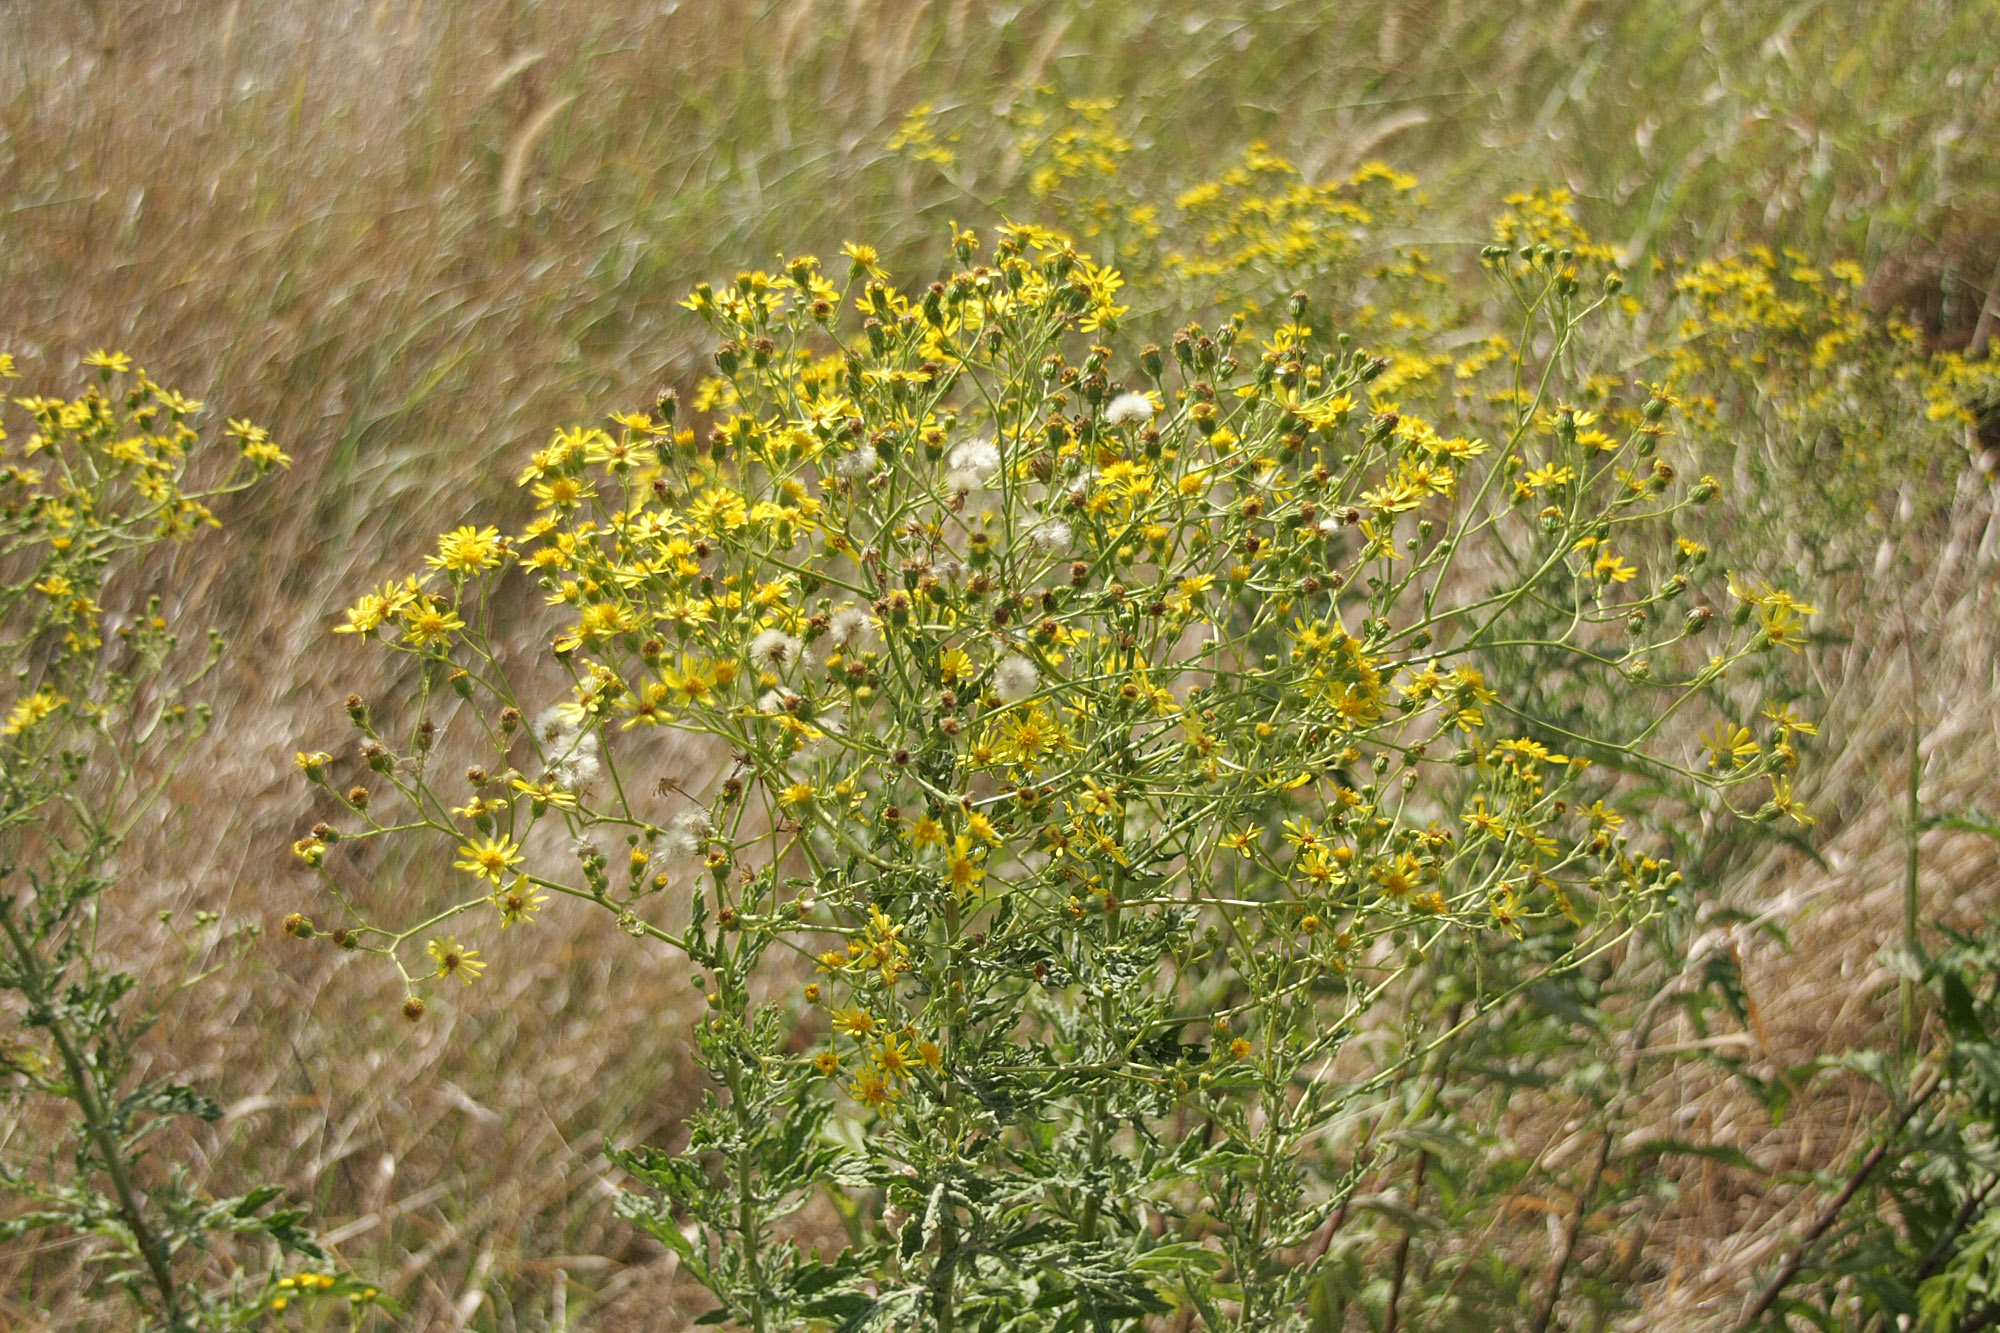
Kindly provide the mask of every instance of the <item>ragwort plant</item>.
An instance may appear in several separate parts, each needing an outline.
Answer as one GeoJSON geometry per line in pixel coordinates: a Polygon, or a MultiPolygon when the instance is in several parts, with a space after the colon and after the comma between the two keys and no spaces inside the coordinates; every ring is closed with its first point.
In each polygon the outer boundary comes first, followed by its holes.
{"type": "Polygon", "coordinates": [[[422,1018],[430,985],[476,982],[497,939],[566,896],[613,913],[630,934],[686,958],[706,1005],[693,1045],[711,1084],[682,1149],[636,1148],[618,1159],[640,1187],[623,1204],[719,1302],[710,1319],[751,1328],[1125,1328],[1172,1309],[1215,1330],[1332,1327],[1327,1284],[1356,1190],[1420,1153],[1404,1124],[1437,1102],[1445,1044],[1537,984],[1609,956],[1682,885],[1613,803],[1631,780],[1717,794],[1760,818],[1796,815],[1788,710],[1754,735],[1741,724],[1812,610],[1745,571],[1725,574],[1696,534],[1719,482],[1674,469],[1675,403],[1634,383],[1604,416],[1570,405],[1621,283],[1601,262],[1544,244],[1489,248],[1485,262],[1518,317],[1514,334],[1454,373],[1391,377],[1394,361],[1312,327],[1304,291],[1260,334],[1240,319],[1121,352],[1120,277],[1041,227],[1005,226],[985,263],[973,234],[954,231],[952,271],[905,292],[857,244],[839,282],[810,257],[694,291],[687,303],[720,338],[691,422],[675,401],[557,434],[520,473],[538,513],[517,535],[474,521],[445,533],[421,570],[360,597],[339,629],[412,659],[408,697],[348,704],[357,750],[300,752],[298,767],[346,808],[294,848],[322,876],[333,922],[292,917],[292,934],[381,956],[422,1018]],[[386,921],[330,865],[381,839],[454,867],[453,888],[411,897],[386,921]],[[548,646],[523,660],[513,645],[523,578],[557,610],[548,646]],[[793,1217],[810,1206],[845,1223],[837,1252],[805,1248],[793,1217]],[[1548,719],[1523,671],[1607,707],[1548,719]],[[1735,710],[1693,743],[1719,698],[1735,710]]]}
{"type": "MultiPolygon", "coordinates": [[[[208,1196],[172,1148],[176,1120],[215,1121],[222,1112],[213,1100],[170,1078],[142,1077],[137,1048],[174,992],[200,982],[246,948],[256,929],[228,931],[211,911],[184,925],[163,914],[159,925],[180,957],[181,979],[166,995],[145,997],[99,953],[99,932],[115,925],[140,866],[119,858],[128,835],[158,803],[210,715],[195,689],[224,653],[220,638],[184,648],[163,598],[138,594],[134,576],[151,547],[188,541],[218,522],[210,506],[290,461],[258,426],[232,421],[226,447],[195,429],[201,405],[155,383],[123,354],[101,351],[86,358],[98,380],[76,398],[14,397],[31,426],[0,458],[0,635],[14,684],[0,728],[0,988],[7,1027],[0,1035],[0,1093],[16,1123],[0,1168],[0,1189],[21,1204],[0,1220],[0,1239],[81,1240],[98,1280],[129,1294],[141,1327],[181,1330],[236,1328],[299,1295],[370,1296],[349,1278],[288,1269],[292,1257],[324,1260],[298,1209],[275,1207],[282,1188],[264,1183],[225,1199],[208,1196]]],[[[0,355],[0,380],[15,377],[12,358],[0,355]]]]}

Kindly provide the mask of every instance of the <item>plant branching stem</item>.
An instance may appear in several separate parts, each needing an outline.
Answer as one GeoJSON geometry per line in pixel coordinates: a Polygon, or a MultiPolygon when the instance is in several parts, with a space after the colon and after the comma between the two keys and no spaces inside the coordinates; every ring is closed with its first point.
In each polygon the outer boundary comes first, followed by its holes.
{"type": "Polygon", "coordinates": [[[1623,1061],[1618,1087],[1606,1107],[1598,1153],[1565,1230],[1562,1246],[1548,1273],[1543,1298],[1532,1327],[1533,1333],[1546,1333],[1560,1302],[1562,1289],[1606,1170],[1615,1140],[1618,1117],[1635,1083],[1639,1060],[1650,1043],[1659,1010],[1672,991],[1672,986],[1663,986],[1650,1002],[1634,1032],[1631,1047],[1623,1061]]]}
{"type": "Polygon", "coordinates": [[[1750,1302],[1735,1328],[1735,1333],[1745,1333],[1761,1321],[1788,1285],[1797,1277],[1816,1242],[1829,1229],[1891,1151],[1899,1135],[1943,1084],[1944,1073],[1940,1070],[1933,1074],[1923,1091],[1914,1096],[1892,1125],[1849,1177],[1839,1192],[1803,1234],[1797,1246],[1763,1290],[1750,1302]]]}
{"type": "Polygon", "coordinates": [[[169,1329],[181,1327],[181,1298],[164,1245],[147,1222],[119,1139],[105,1112],[103,1098],[86,1060],[53,1005],[41,958],[22,933],[9,904],[0,904],[0,927],[4,927],[29,1003],[48,1029],[63,1060],[75,1103],[83,1116],[86,1133],[100,1156],[118,1199],[120,1213],[144,1259],[160,1297],[169,1329]]]}

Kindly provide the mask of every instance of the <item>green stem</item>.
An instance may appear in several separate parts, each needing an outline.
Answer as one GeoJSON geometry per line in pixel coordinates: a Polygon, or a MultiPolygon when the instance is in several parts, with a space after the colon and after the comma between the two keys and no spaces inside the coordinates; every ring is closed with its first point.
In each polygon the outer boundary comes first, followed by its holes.
{"type": "MultiPolygon", "coordinates": [[[[749,1291],[749,1311],[753,1333],[767,1333],[768,1321],[763,1302],[763,1282],[760,1259],[761,1223],[755,1200],[756,1171],[750,1148],[754,1132],[738,1066],[733,1058],[725,1071],[725,1083],[729,1090],[740,1145],[733,1174],[738,1196],[737,1232],[749,1291]]],[[[726,985],[729,979],[725,973],[717,980],[726,985]]]]}
{"type": "Polygon", "coordinates": [[[104,1110],[102,1097],[81,1051],[49,1001],[46,977],[38,954],[24,937],[15,920],[10,903],[0,904],[0,920],[16,958],[31,1013],[48,1029],[60,1053],[69,1078],[73,1099],[83,1115],[86,1133],[96,1148],[113,1185],[122,1215],[160,1293],[163,1308],[169,1328],[181,1328],[181,1298],[163,1245],[146,1221],[120,1144],[104,1110]]]}
{"type": "MultiPolygon", "coordinates": [[[[965,1013],[966,991],[961,940],[963,924],[956,890],[948,886],[945,891],[946,960],[949,979],[943,1034],[947,1141],[952,1161],[958,1158],[959,1121],[956,1090],[950,1076],[960,1057],[962,1017],[965,1013]]],[[[948,1167],[940,1201],[939,1252],[933,1275],[933,1308],[939,1333],[954,1333],[957,1328],[955,1294],[959,1239],[958,1219],[951,1196],[948,1167]]]]}
{"type": "MultiPolygon", "coordinates": [[[[1921,756],[1921,715],[1918,703],[1916,665],[1907,608],[1904,609],[1903,645],[1909,684],[1909,721],[1906,762],[1905,841],[1905,869],[1903,903],[1903,947],[1907,957],[1906,967],[1914,969],[1924,965],[1919,929],[1919,870],[1921,756]]],[[[1902,1049],[1906,1054],[1915,1048],[1917,1020],[1916,980],[1906,973],[1899,985],[1901,1018],[1900,1031],[1902,1049]]]]}

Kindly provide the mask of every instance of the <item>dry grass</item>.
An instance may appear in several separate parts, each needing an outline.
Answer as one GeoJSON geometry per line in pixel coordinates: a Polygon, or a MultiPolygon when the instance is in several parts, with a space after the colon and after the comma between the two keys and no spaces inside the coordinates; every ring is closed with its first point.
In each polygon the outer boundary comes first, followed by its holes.
{"type": "MultiPolygon", "coordinates": [[[[1826,698],[1826,730],[1845,739],[1820,781],[1816,805],[1826,813],[1814,860],[1792,849],[1768,856],[1731,881],[1728,901],[1755,915],[1752,923],[1712,934],[1703,946],[1738,951],[1756,1023],[1740,1037],[1752,1072],[1767,1079],[1827,1054],[1894,1047],[1898,1039],[1892,952],[1900,948],[1906,824],[1902,816],[1912,711],[1921,719],[1921,797],[1927,812],[1994,807],[2000,795],[2000,672],[2000,487],[1968,471],[1949,517],[1919,538],[1927,549],[1905,584],[1865,581],[1848,615],[1858,637],[1815,663],[1826,698]]],[[[1855,1159],[1887,1109],[1881,1093],[1861,1077],[1837,1075],[1812,1084],[1779,1126],[1738,1086],[1688,1065],[1679,1076],[1651,1090],[1657,1121],[1745,1151],[1765,1175],[1707,1164],[1683,1180],[1684,1200],[1654,1231],[1649,1249],[1665,1270],[1634,1275],[1649,1283],[1646,1317],[1680,1327],[1731,1327],[1748,1291],[1827,1196],[1781,1182],[1786,1173],[1834,1170],[1855,1159]]],[[[1964,930],[1980,929],[2000,904],[2000,845],[1977,835],[1933,830],[1920,839],[1921,916],[1964,930]]]]}
{"type": "MultiPolygon", "coordinates": [[[[579,912],[503,941],[493,983],[407,1027],[378,968],[277,938],[275,921],[308,895],[284,848],[310,818],[286,759],[295,747],[338,747],[344,693],[381,689],[357,657],[329,651],[324,627],[355,590],[410,562],[440,524],[476,508],[509,513],[514,461],[553,426],[636,402],[697,372],[698,338],[671,304],[694,278],[864,235],[910,265],[965,202],[881,148],[902,113],[920,100],[996,102],[1037,81],[1127,99],[1161,184],[1202,175],[1248,137],[1268,135],[1310,170],[1367,151],[1411,164],[1433,181],[1447,239],[1507,187],[1556,175],[1637,249],[1763,230],[1894,260],[1935,329],[1970,324],[1997,198],[1991,6],[1917,3],[1898,9],[1748,7],[1734,26],[1702,4],[1539,4],[1518,15],[1461,2],[1341,7],[1276,1],[1234,20],[1189,5],[1085,6],[1042,0],[1002,11],[965,0],[659,4],[108,0],[73,6],[0,3],[0,266],[9,348],[50,384],[89,346],[122,345],[162,378],[270,426],[299,465],[233,518],[227,562],[191,558],[171,581],[234,636],[213,739],[132,856],[123,956],[149,958],[156,910],[204,907],[265,922],[269,944],[175,1005],[158,1057],[224,1097],[230,1114],[198,1147],[220,1190],[241,1174],[269,1173],[311,1201],[345,1261],[384,1278],[412,1328],[676,1327],[672,1264],[610,1217],[605,1144],[669,1138],[694,1094],[680,1036],[690,1009],[683,967],[579,912]]],[[[1840,758],[1826,784],[1825,867],[1779,856],[1731,884],[1786,925],[1792,951],[1740,934],[1772,1064],[1881,1035],[1879,950],[1898,919],[1897,732],[1912,688],[1925,708],[1928,803],[1995,802],[1993,498],[1968,493],[1910,611],[1918,628],[1911,687],[1888,589],[1823,664],[1840,758]]],[[[1777,1248],[1803,1204],[1755,1180],[1707,1168],[1656,1233],[1665,1268],[1634,1273],[1658,1319],[1722,1307],[1777,1248]]],[[[1872,1102],[1830,1084],[1775,1132],[1719,1080],[1656,1089],[1661,1120],[1693,1119],[1763,1162],[1828,1164],[1863,1130],[1872,1102]]],[[[70,1327],[107,1314],[78,1303],[76,1247],[0,1256],[0,1326],[70,1327]]],[[[1940,836],[1925,841],[1927,905],[1972,918],[1994,904],[1991,848],[1940,836]]],[[[1006,153],[978,144],[991,180],[1006,153]]]]}

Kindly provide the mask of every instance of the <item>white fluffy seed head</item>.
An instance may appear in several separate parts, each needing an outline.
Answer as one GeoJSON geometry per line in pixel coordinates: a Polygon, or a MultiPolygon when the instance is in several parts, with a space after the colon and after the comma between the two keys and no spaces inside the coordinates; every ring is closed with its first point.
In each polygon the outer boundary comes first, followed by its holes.
{"type": "Polygon", "coordinates": [[[561,786],[572,791],[581,791],[591,785],[599,776],[601,768],[593,738],[593,744],[587,747],[580,745],[551,764],[547,776],[553,777],[561,786]]]}
{"type": "Polygon", "coordinates": [[[853,649],[865,641],[870,631],[868,616],[859,606],[849,603],[835,610],[830,617],[828,636],[831,645],[834,649],[844,651],[853,649]]]}
{"type": "Polygon", "coordinates": [[[1116,396],[1106,408],[1105,419],[1112,426],[1148,422],[1155,416],[1157,409],[1145,394],[1128,392],[1116,396]]]}
{"type": "Polygon", "coordinates": [[[949,465],[954,470],[972,473],[983,482],[999,470],[1002,461],[999,450],[990,439],[980,437],[965,441],[954,447],[949,456],[949,465]]]}
{"type": "Polygon", "coordinates": [[[1028,539],[1032,547],[1041,554],[1050,554],[1068,549],[1073,539],[1073,530],[1065,520],[1051,519],[1038,525],[1028,533],[1028,539]]]}
{"type": "Polygon", "coordinates": [[[706,850],[707,842],[713,831],[713,824],[706,810],[693,809],[683,812],[674,819],[665,833],[663,841],[668,854],[679,859],[690,860],[697,858],[706,850]]]}
{"type": "Polygon", "coordinates": [[[879,456],[872,445],[862,444],[836,461],[834,470],[838,476],[848,480],[858,480],[871,475],[880,465],[879,456]]]}
{"type": "Polygon", "coordinates": [[[969,469],[955,468],[946,473],[944,479],[945,488],[951,494],[957,496],[965,496],[983,488],[983,479],[979,474],[969,469]]]}
{"type": "Polygon", "coordinates": [[[1027,698],[1035,692],[1039,681],[1038,669],[1025,657],[1013,654],[999,662],[995,668],[993,680],[994,693],[1002,702],[1011,703],[1027,698]]]}
{"type": "Polygon", "coordinates": [[[750,655],[753,664],[761,671],[778,671],[794,665],[798,660],[802,647],[799,639],[775,628],[769,628],[758,633],[751,642],[750,655]]]}
{"type": "Polygon", "coordinates": [[[580,718],[574,705],[558,704],[543,710],[534,720],[532,728],[537,741],[547,750],[566,751],[580,736],[580,718]]]}
{"type": "Polygon", "coordinates": [[[599,755],[600,742],[596,732],[581,729],[582,715],[575,705],[554,705],[537,716],[532,728],[547,764],[543,777],[573,791],[580,791],[596,780],[601,770],[599,755]]]}

